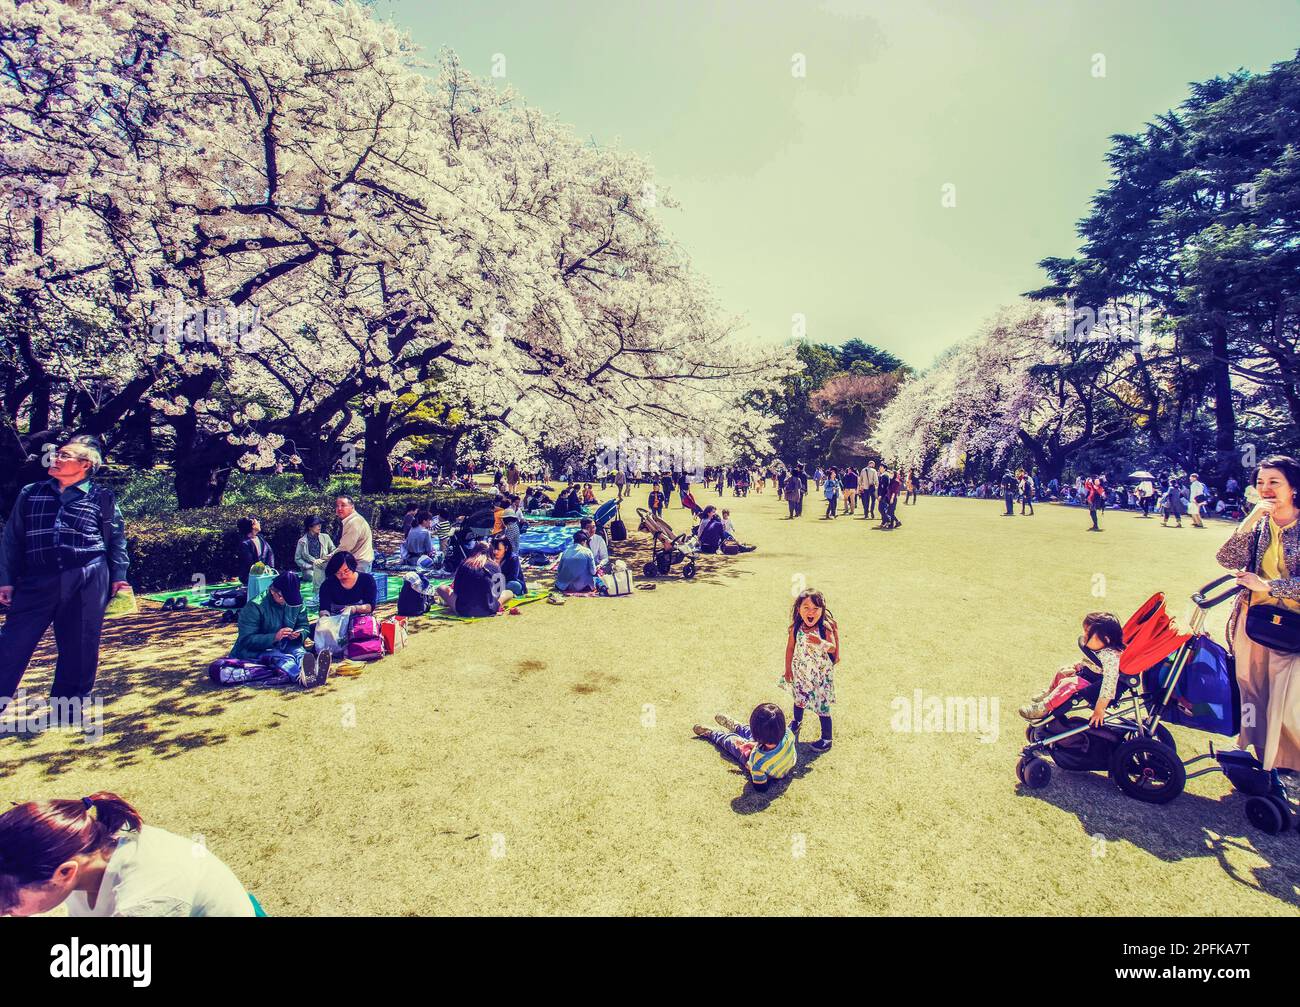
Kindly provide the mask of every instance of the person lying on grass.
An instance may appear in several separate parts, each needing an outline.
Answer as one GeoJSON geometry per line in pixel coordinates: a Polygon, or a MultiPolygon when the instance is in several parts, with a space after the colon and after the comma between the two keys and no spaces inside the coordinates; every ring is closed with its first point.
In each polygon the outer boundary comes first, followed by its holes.
{"type": "Polygon", "coordinates": [[[58,799],[18,804],[0,815],[0,916],[24,917],[50,912],[62,905],[70,917],[251,917],[265,914],[226,864],[194,840],[143,823],[140,815],[129,803],[114,793],[100,792],[78,799],[58,799]]]}
{"type": "Polygon", "coordinates": [[[373,614],[377,604],[378,587],[373,574],[359,572],[359,562],[350,552],[342,551],[332,555],[325,568],[325,578],[319,590],[318,597],[320,611],[332,615],[346,614],[353,615],[373,614]]]}
{"type": "Polygon", "coordinates": [[[468,549],[466,557],[458,566],[452,584],[436,588],[436,596],[447,607],[462,617],[477,618],[499,615],[514,597],[514,593],[505,588],[505,580],[500,567],[489,559],[489,546],[478,540],[468,549]]]}
{"type": "Polygon", "coordinates": [[[775,704],[763,703],[753,709],[747,727],[723,714],[716,715],[715,721],[723,729],[717,730],[696,724],[693,729],[695,735],[708,740],[743,766],[747,771],[756,790],[766,790],[771,780],[782,778],[792,771],[798,762],[794,735],[787,728],[783,711],[775,704]]]}

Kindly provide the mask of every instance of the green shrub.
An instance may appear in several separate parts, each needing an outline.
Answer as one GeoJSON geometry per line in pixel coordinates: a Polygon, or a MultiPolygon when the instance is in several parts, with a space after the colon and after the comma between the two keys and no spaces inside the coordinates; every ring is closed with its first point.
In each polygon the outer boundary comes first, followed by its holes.
{"type": "MultiPolygon", "coordinates": [[[[236,527],[239,517],[252,516],[261,520],[263,536],[272,544],[279,570],[291,569],[297,542],[302,535],[304,518],[313,513],[323,518],[325,530],[337,542],[340,530],[332,493],[267,503],[255,502],[132,518],[127,521],[128,548],[131,561],[129,579],[139,591],[147,592],[192,586],[198,574],[208,583],[217,583],[235,576],[239,536],[236,527]]],[[[400,530],[406,505],[413,504],[454,518],[491,504],[491,496],[483,493],[424,488],[419,491],[353,496],[357,510],[377,529],[400,530]]]]}

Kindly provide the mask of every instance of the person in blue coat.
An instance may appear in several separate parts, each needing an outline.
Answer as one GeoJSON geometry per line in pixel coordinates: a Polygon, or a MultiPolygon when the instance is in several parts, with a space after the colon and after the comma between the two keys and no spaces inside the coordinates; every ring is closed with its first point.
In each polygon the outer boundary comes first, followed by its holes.
{"type": "Polygon", "coordinates": [[[58,656],[49,696],[61,699],[89,697],[96,680],[104,612],[111,597],[130,586],[127,582],[128,560],[124,521],[111,490],[96,484],[93,477],[102,463],[102,453],[94,437],[76,436],[63,443],[48,461],[49,479],[22,487],[0,539],[0,605],[9,607],[0,635],[0,711],[11,702],[38,643],[52,623],[58,656]]]}

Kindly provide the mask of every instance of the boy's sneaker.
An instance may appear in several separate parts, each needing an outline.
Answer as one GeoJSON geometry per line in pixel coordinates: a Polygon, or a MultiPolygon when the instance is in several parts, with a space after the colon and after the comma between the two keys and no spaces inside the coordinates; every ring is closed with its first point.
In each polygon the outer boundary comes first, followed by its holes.
{"type": "Polygon", "coordinates": [[[317,656],[315,662],[315,672],[314,685],[319,686],[324,685],[328,679],[331,668],[332,660],[332,653],[327,650],[317,656]]]}
{"type": "Polygon", "coordinates": [[[317,662],[316,655],[310,651],[305,654],[303,659],[301,669],[297,677],[297,683],[304,688],[310,688],[316,684],[317,662]]]}
{"type": "Polygon", "coordinates": [[[741,725],[737,722],[724,714],[719,714],[714,717],[716,723],[731,733],[738,733],[741,725]]]}
{"type": "Polygon", "coordinates": [[[829,751],[832,747],[832,740],[820,739],[811,743],[810,747],[817,752],[824,752],[829,751]]]}
{"type": "Polygon", "coordinates": [[[703,738],[709,737],[713,733],[712,729],[706,727],[698,724],[693,726],[693,729],[695,736],[703,738]]]}

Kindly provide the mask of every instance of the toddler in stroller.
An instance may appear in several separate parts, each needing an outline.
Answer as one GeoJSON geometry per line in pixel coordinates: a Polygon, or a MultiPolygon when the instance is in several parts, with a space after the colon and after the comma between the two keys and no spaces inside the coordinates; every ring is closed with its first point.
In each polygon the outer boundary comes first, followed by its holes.
{"type": "Polygon", "coordinates": [[[1099,727],[1104,722],[1107,709],[1115,697],[1119,686],[1120,660],[1124,648],[1122,627],[1116,616],[1108,612],[1093,612],[1084,617],[1079,645],[1089,662],[1061,666],[1049,686],[1017,711],[1028,721],[1039,721],[1071,701],[1093,705],[1090,721],[1092,726],[1099,727]]]}
{"type": "MultiPolygon", "coordinates": [[[[1153,594],[1123,626],[1117,695],[1125,700],[1104,712],[1100,726],[1092,720],[1069,716],[1068,701],[1026,729],[1027,741],[1016,767],[1017,778],[1030,789],[1045,787],[1051,780],[1051,764],[1071,772],[1106,771],[1125,795],[1148,804],[1164,804],[1180,796],[1188,779],[1221,771],[1237,791],[1247,796],[1245,815],[1254,827],[1271,834],[1288,828],[1293,815],[1275,780],[1249,753],[1215,747],[1184,761],[1166,724],[1233,738],[1241,727],[1241,700],[1232,657],[1203,631],[1207,611],[1238,593],[1235,584],[1218,596],[1206,597],[1210,591],[1236,579],[1230,574],[1204,586],[1191,597],[1195,609],[1187,632],[1175,626],[1166,609],[1164,594],[1153,594]]],[[[1071,698],[1087,698],[1082,691],[1071,698]]]]}

